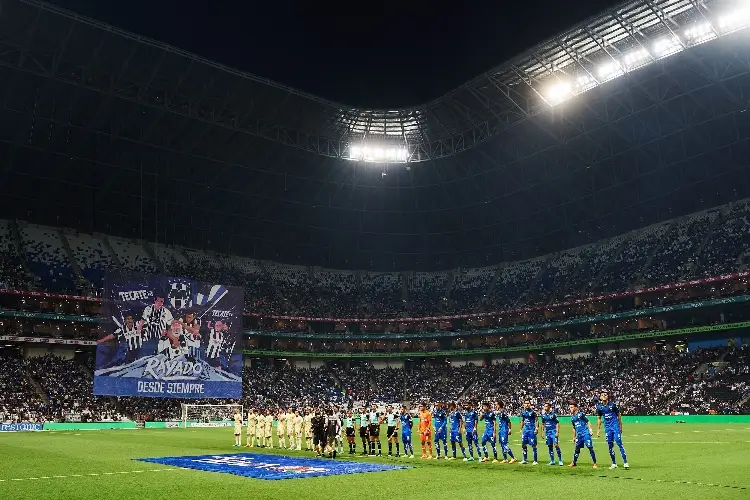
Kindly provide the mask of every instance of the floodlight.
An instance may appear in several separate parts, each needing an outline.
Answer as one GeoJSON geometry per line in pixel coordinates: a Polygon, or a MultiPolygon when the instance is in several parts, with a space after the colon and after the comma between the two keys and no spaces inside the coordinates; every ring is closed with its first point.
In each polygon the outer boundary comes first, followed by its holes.
{"type": "Polygon", "coordinates": [[[685,30],[685,36],[691,44],[698,44],[707,41],[716,37],[716,35],[711,25],[707,22],[700,22],[685,30]]]}
{"type": "Polygon", "coordinates": [[[564,81],[558,81],[549,87],[546,92],[547,100],[551,105],[558,104],[568,98],[572,95],[571,89],[572,89],[570,82],[564,81]]]}
{"type": "Polygon", "coordinates": [[[599,67],[598,72],[599,76],[604,80],[607,80],[623,74],[622,67],[620,63],[615,61],[611,61],[603,64],[599,67]]]}
{"type": "Polygon", "coordinates": [[[750,7],[742,7],[719,18],[719,28],[724,31],[728,32],[745,26],[750,24],[750,7]]]}
{"type": "Polygon", "coordinates": [[[657,58],[665,57],[673,54],[682,50],[682,45],[679,40],[676,36],[668,36],[655,41],[653,47],[653,52],[657,58]]]}

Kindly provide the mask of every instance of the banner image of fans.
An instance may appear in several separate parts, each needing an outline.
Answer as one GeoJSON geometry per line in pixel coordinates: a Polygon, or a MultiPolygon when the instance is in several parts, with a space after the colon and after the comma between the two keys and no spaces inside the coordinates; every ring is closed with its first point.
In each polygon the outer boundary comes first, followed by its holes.
{"type": "Polygon", "coordinates": [[[94,394],[99,395],[174,398],[239,398],[242,394],[242,363],[241,344],[244,292],[242,288],[155,275],[147,275],[123,271],[110,271],[106,277],[101,312],[104,320],[99,328],[94,376],[94,394]]]}

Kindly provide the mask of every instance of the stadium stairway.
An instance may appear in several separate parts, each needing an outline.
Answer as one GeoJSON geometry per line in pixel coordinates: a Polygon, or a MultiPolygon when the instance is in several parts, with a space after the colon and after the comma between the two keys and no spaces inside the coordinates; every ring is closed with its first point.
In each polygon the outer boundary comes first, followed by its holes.
{"type": "Polygon", "coordinates": [[[72,270],[73,270],[78,281],[83,283],[87,281],[85,277],[83,276],[81,268],[76,259],[69,242],[65,233],[62,229],[58,229],[57,231],[63,248],[70,264],[72,270]]]}
{"type": "Polygon", "coordinates": [[[123,269],[122,263],[114,249],[111,244],[110,240],[105,234],[101,234],[99,237],[103,243],[105,248],[109,253],[113,263],[116,265],[118,269],[123,269]]]}
{"type": "Polygon", "coordinates": [[[166,274],[164,268],[163,264],[156,254],[153,248],[147,241],[143,240],[142,245],[146,253],[151,259],[154,263],[159,274],[166,274]]]}
{"type": "Polygon", "coordinates": [[[34,387],[35,391],[45,404],[49,404],[49,399],[46,393],[40,384],[32,375],[27,368],[24,368],[23,373],[24,376],[30,384],[34,387]]]}

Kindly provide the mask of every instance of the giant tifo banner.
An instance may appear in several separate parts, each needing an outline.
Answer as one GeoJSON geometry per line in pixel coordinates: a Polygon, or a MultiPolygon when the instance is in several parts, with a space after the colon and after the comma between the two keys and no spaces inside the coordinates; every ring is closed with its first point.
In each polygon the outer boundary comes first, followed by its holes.
{"type": "Polygon", "coordinates": [[[240,288],[179,278],[133,273],[125,271],[111,271],[105,278],[105,288],[101,311],[103,321],[100,325],[94,375],[94,395],[101,395],[179,398],[240,398],[242,393],[242,357],[241,350],[244,291],[240,288]]]}

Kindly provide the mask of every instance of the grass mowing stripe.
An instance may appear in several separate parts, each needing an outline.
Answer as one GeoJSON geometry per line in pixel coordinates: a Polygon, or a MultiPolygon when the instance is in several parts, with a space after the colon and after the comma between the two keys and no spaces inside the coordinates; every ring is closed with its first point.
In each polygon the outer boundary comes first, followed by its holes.
{"type": "Polygon", "coordinates": [[[669,481],[658,479],[650,479],[639,477],[617,476],[606,475],[602,474],[597,476],[600,478],[614,479],[631,480],[649,482],[680,484],[703,486],[726,488],[742,490],[746,490],[748,487],[732,485],[726,485],[711,483],[705,483],[693,481],[677,480],[669,481]]]}
{"type": "Polygon", "coordinates": [[[181,468],[170,468],[166,469],[153,469],[145,471],[144,470],[126,471],[95,473],[82,474],[60,475],[50,476],[30,477],[22,478],[0,479],[0,482],[15,481],[13,482],[24,481],[29,481],[45,479],[60,479],[84,477],[90,476],[91,477],[103,475],[130,474],[149,472],[173,471],[183,469],[181,468]]]}

